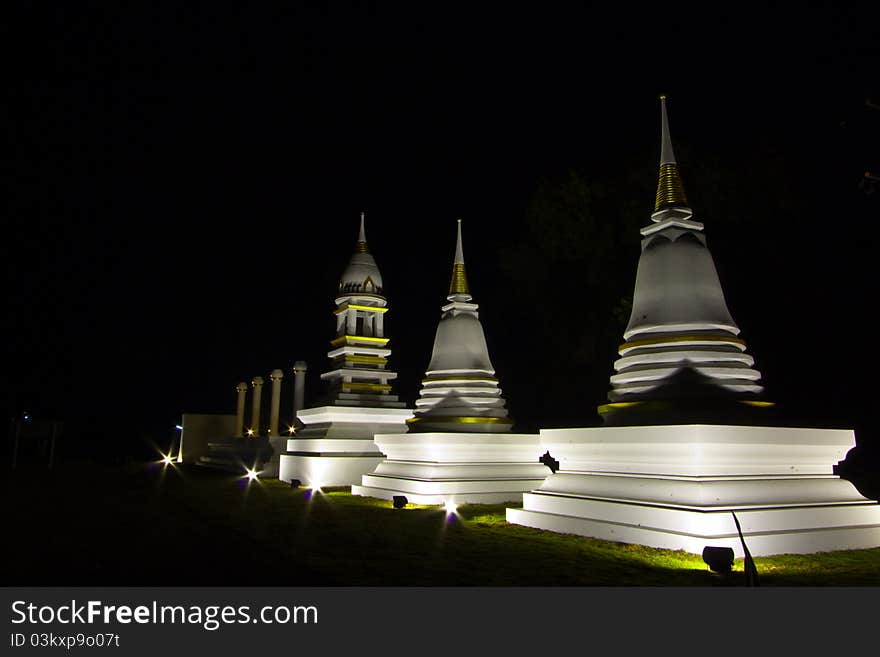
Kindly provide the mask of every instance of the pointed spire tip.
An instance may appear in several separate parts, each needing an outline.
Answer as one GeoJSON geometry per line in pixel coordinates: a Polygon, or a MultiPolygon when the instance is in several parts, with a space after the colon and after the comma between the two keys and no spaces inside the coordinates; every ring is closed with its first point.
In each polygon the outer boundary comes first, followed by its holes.
{"type": "Polygon", "coordinates": [[[367,244],[365,234],[365,212],[361,212],[360,221],[360,225],[358,241],[357,245],[356,252],[364,253],[368,252],[367,244]]]}
{"type": "Polygon", "coordinates": [[[665,101],[666,97],[664,93],[660,96],[661,104],[661,146],[660,169],[657,191],[655,201],[655,212],[668,207],[687,207],[688,203],[678,170],[669,129],[668,118],[665,101]]]}
{"type": "Polygon", "coordinates": [[[452,280],[450,285],[449,294],[469,295],[469,288],[466,275],[464,262],[462,242],[461,219],[457,219],[457,235],[455,256],[453,266],[452,280]]]}

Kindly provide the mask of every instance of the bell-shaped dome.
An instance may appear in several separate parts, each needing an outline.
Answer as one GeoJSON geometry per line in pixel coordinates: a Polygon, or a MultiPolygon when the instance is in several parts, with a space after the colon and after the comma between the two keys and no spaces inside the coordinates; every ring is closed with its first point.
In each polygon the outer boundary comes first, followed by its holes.
{"type": "Polygon", "coordinates": [[[369,250],[366,241],[364,223],[364,215],[362,212],[359,236],[355,251],[341,277],[339,283],[338,294],[354,294],[363,293],[383,296],[383,283],[381,274],[375,260],[369,250]]]}
{"type": "Polygon", "coordinates": [[[459,315],[449,311],[440,321],[437,328],[431,360],[427,372],[430,376],[433,371],[452,370],[472,370],[484,372],[490,375],[495,373],[490,359],[484,333],[481,323],[475,314],[465,313],[459,315]]]}
{"type": "Polygon", "coordinates": [[[638,334],[676,330],[725,330],[735,335],[740,332],[728,310],[712,256],[702,239],[692,232],[677,231],[654,236],[646,241],[638,266],[632,312],[624,337],[627,341],[638,334]]]}

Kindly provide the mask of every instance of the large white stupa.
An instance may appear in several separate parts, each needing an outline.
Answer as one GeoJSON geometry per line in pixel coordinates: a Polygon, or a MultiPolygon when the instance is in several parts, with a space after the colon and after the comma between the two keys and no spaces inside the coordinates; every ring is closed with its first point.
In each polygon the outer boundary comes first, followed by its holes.
{"type": "Polygon", "coordinates": [[[642,241],[630,319],[614,367],[608,403],[598,410],[607,424],[648,424],[660,420],[667,423],[674,414],[691,421],[697,418],[730,420],[732,416],[750,417],[773,404],[759,399],[763,388],[758,382],[761,378],[727,306],[713,259],[708,247],[703,224],[695,220],[688,204],[673,150],[666,111],[665,98],[661,98],[661,149],[660,170],[652,223],[641,229],[642,241]]]}
{"type": "Polygon", "coordinates": [[[413,419],[408,420],[410,434],[377,434],[374,441],[387,458],[373,471],[363,476],[361,485],[352,487],[352,494],[389,499],[402,495],[411,503],[430,504],[488,503],[518,500],[524,492],[541,483],[549,471],[539,460],[541,453],[537,434],[510,434],[512,426],[489,354],[482,325],[468,285],[462,247],[461,224],[459,219],[455,256],[447,303],[442,308],[431,357],[413,419]]]}
{"type": "Polygon", "coordinates": [[[742,557],[744,541],[752,554],[801,553],[880,546],[880,505],[861,496],[852,484],[835,476],[833,468],[855,443],[854,431],[766,426],[770,404],[760,398],[759,375],[726,305],[714,263],[706,245],[703,224],[692,219],[672,149],[664,101],[661,106],[662,143],[659,185],[652,224],[640,230],[643,237],[631,315],[611,380],[609,403],[598,407],[607,427],[541,430],[541,444],[559,463],[559,469],[523,499],[523,507],[507,509],[508,522],[549,530],[699,553],[707,546],[729,547],[742,557]]]}
{"type": "Polygon", "coordinates": [[[298,480],[307,487],[343,486],[359,483],[361,475],[373,469],[384,457],[373,441],[375,433],[393,434],[407,431],[405,421],[412,417],[412,411],[392,393],[392,382],[398,375],[387,367],[391,351],[388,347],[389,338],[385,337],[384,315],[389,309],[384,293],[382,276],[366,242],[363,213],[355,251],[340,279],[335,303],[336,333],[328,353],[331,366],[321,377],[328,385],[328,394],[320,406],[298,411],[297,418],[304,425],[286,443],[286,452],[281,455],[279,479],[286,481],[298,480]]]}

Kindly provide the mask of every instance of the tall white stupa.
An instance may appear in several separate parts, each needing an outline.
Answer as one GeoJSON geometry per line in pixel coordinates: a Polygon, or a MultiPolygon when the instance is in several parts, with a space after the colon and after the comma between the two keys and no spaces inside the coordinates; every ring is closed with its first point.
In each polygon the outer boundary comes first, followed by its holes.
{"type": "Polygon", "coordinates": [[[541,430],[541,444],[559,463],[559,469],[523,499],[523,507],[507,509],[508,522],[548,530],[699,553],[707,546],[728,547],[742,557],[744,541],[752,555],[803,553],[880,546],[880,505],[861,496],[852,484],[834,475],[834,467],[855,443],[854,431],[766,426],[768,403],[760,399],[759,377],[726,305],[712,257],[708,251],[702,223],[695,221],[687,204],[669,136],[665,99],[661,99],[662,144],[659,186],[651,225],[641,229],[642,243],[631,316],[611,381],[610,403],[598,407],[606,427],[541,430]]]}
{"type": "Polygon", "coordinates": [[[735,417],[752,417],[756,410],[773,406],[759,397],[763,389],[758,382],[761,377],[728,309],[713,259],[708,247],[703,224],[695,220],[688,204],[672,146],[664,97],[661,97],[661,153],[659,177],[652,223],[641,229],[642,240],[631,314],[611,380],[609,403],[599,407],[600,414],[607,424],[629,424],[668,423],[677,417],[692,420],[696,418],[730,421],[735,417]]]}
{"type": "Polygon", "coordinates": [[[281,455],[279,479],[286,481],[298,480],[307,487],[344,486],[359,483],[361,475],[373,469],[384,457],[372,440],[376,433],[392,434],[406,432],[406,420],[412,417],[412,411],[392,393],[392,382],[398,375],[387,367],[391,351],[388,347],[389,338],[385,337],[384,315],[389,310],[380,271],[367,245],[364,214],[362,212],[358,240],[353,254],[340,279],[335,301],[336,337],[331,341],[330,368],[320,376],[328,385],[328,393],[321,406],[298,411],[297,418],[305,426],[286,442],[286,452],[281,455]]]}
{"type": "Polygon", "coordinates": [[[446,304],[442,306],[431,357],[413,418],[408,421],[410,433],[403,435],[376,435],[375,442],[387,456],[376,469],[362,478],[362,485],[352,487],[352,494],[389,499],[402,495],[411,503],[434,504],[486,503],[519,500],[523,492],[539,484],[550,471],[539,460],[541,453],[537,434],[510,434],[513,422],[509,417],[488,351],[485,335],[468,284],[463,253],[461,223],[459,219],[453,270],[446,304]]]}

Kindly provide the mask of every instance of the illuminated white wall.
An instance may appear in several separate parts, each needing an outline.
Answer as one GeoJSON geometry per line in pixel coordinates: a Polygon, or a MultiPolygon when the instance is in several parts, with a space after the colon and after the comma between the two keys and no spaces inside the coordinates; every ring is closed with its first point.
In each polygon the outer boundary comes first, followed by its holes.
{"type": "Polygon", "coordinates": [[[497,503],[520,500],[523,492],[538,486],[551,471],[538,461],[542,453],[538,436],[534,434],[444,433],[415,433],[395,435],[376,435],[375,441],[379,449],[388,456],[372,471],[362,477],[361,485],[352,487],[352,494],[387,499],[400,495],[406,496],[409,502],[419,504],[497,503]]]}
{"type": "Polygon", "coordinates": [[[698,553],[707,545],[732,547],[740,557],[743,553],[731,511],[736,512],[751,554],[804,553],[880,546],[880,505],[861,496],[852,484],[833,475],[833,467],[855,443],[853,431],[791,428],[702,425],[542,430],[541,445],[561,464],[558,472],[548,477],[539,487],[523,496],[523,509],[507,509],[508,522],[547,530],[698,553]]]}
{"type": "Polygon", "coordinates": [[[384,455],[374,442],[372,437],[377,433],[401,433],[406,431],[406,420],[413,416],[410,409],[326,406],[299,411],[298,418],[306,427],[299,430],[295,436],[286,441],[286,452],[280,455],[278,478],[286,482],[296,479],[307,487],[348,486],[360,483],[362,475],[371,471],[384,459],[384,455]]]}

